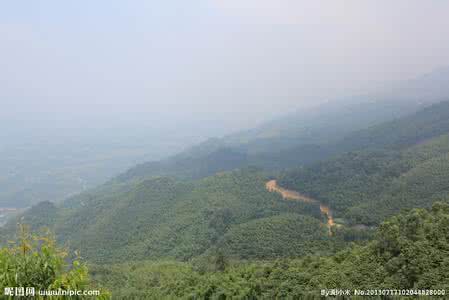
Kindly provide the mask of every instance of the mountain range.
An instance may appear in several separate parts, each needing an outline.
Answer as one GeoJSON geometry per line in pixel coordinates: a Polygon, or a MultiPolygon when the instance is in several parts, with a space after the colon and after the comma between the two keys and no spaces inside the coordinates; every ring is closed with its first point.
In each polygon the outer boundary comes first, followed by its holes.
{"type": "MultiPolygon", "coordinates": [[[[176,292],[166,290],[172,270],[192,276],[216,286],[227,282],[220,276],[242,274],[243,286],[260,296],[268,287],[254,288],[252,278],[263,277],[279,284],[277,270],[284,268],[288,274],[303,274],[301,278],[293,276],[290,280],[299,280],[297,286],[316,287],[316,283],[305,274],[316,272],[316,277],[330,283],[324,269],[331,266],[346,269],[345,282],[334,281],[355,286],[356,276],[351,275],[358,267],[350,262],[358,259],[365,268],[372,262],[378,272],[369,279],[384,286],[409,287],[430,282],[429,272],[423,258],[417,254],[421,268],[411,275],[400,273],[401,268],[411,268],[410,263],[402,261],[412,253],[420,253],[410,242],[431,243],[424,251],[435,252],[435,264],[449,252],[447,231],[440,237],[430,236],[425,228],[437,228],[440,232],[447,222],[447,205],[449,196],[449,99],[443,99],[449,78],[448,68],[391,88],[376,95],[356,97],[341,104],[331,104],[303,112],[297,112],[248,131],[208,140],[169,158],[137,165],[104,184],[56,204],[46,201],[35,205],[0,230],[3,241],[13,236],[17,222],[26,223],[36,232],[47,226],[55,233],[59,243],[80,251],[85,259],[93,265],[93,276],[99,283],[115,288],[123,270],[128,270],[127,288],[119,288],[118,294],[123,295],[147,280],[139,274],[146,274],[154,280],[155,273],[162,274],[164,285],[157,288],[165,296],[176,292]],[[267,188],[267,183],[274,180],[281,187],[299,196],[293,199],[267,188]],[[224,282],[210,282],[202,277],[204,273],[219,278],[224,282]],[[264,270],[253,265],[261,261],[267,264],[264,270]]],[[[187,297],[192,290],[201,287],[178,278],[185,285],[176,296],[187,297]]],[[[434,281],[443,286],[446,279],[443,268],[434,281]]],[[[209,286],[211,295],[219,295],[220,291],[209,286]]]]}

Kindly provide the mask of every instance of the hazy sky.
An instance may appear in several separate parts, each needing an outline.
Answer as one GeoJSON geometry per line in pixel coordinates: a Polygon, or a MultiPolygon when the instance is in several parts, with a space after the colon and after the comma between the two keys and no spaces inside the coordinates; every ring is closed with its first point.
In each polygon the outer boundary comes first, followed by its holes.
{"type": "Polygon", "coordinates": [[[449,0],[350,0],[346,1],[252,0],[145,1],[83,0],[71,1],[16,0],[2,2],[0,9],[0,119],[26,121],[30,124],[44,120],[56,121],[60,125],[76,122],[86,124],[94,120],[106,122],[143,123],[159,122],[184,127],[192,122],[205,126],[211,121],[232,130],[253,125],[301,106],[366,89],[393,80],[407,79],[449,64],[449,0]]]}

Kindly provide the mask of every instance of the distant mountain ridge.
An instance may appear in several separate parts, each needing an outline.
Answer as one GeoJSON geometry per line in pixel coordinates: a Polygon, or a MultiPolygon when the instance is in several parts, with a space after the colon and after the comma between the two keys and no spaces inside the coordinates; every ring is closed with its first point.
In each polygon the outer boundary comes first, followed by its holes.
{"type": "Polygon", "coordinates": [[[231,170],[239,166],[243,167],[252,165],[275,170],[293,166],[306,164],[326,158],[351,149],[335,145],[344,143],[359,131],[412,114],[430,105],[449,99],[449,66],[411,80],[402,82],[382,91],[367,95],[355,96],[321,105],[315,108],[302,111],[294,112],[284,117],[267,122],[256,128],[219,138],[210,139],[172,157],[161,161],[144,163],[132,168],[117,178],[121,180],[129,180],[134,177],[139,178],[164,175],[175,176],[182,178],[199,178],[211,175],[217,172],[231,170]],[[224,163],[212,162],[211,158],[222,159],[224,163]],[[202,166],[198,167],[200,161],[202,166]]]}

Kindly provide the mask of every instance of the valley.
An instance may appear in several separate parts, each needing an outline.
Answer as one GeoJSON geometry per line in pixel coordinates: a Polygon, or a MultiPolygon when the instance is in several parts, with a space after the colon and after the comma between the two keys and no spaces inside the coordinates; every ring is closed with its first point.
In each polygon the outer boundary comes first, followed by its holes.
{"type": "Polygon", "coordinates": [[[23,208],[22,210],[17,208],[11,207],[5,208],[7,207],[0,207],[0,227],[5,225],[7,223],[8,219],[17,214],[21,211],[23,211],[23,208]]]}

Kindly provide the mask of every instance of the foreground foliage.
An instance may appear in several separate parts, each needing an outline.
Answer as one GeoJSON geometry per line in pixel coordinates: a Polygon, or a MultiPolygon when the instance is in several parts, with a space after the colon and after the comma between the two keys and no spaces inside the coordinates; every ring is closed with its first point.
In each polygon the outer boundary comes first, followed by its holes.
{"type": "MultiPolygon", "coordinates": [[[[0,290],[3,295],[4,288],[34,288],[37,300],[42,298],[38,295],[38,290],[86,290],[90,288],[89,274],[86,265],[75,259],[69,266],[66,261],[67,253],[63,250],[56,247],[54,239],[50,235],[38,237],[29,235],[26,226],[20,226],[20,235],[17,242],[12,242],[11,246],[0,249],[0,290]]],[[[99,299],[108,299],[108,294],[104,293],[99,299]]],[[[59,299],[59,297],[53,297],[53,299],[59,299]]],[[[65,297],[60,296],[62,300],[65,297]]]]}

